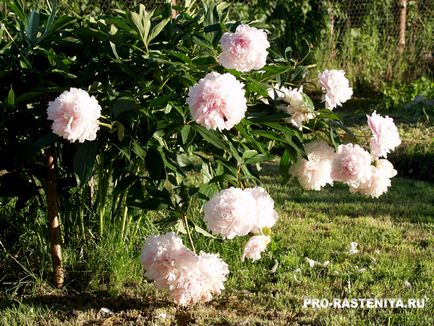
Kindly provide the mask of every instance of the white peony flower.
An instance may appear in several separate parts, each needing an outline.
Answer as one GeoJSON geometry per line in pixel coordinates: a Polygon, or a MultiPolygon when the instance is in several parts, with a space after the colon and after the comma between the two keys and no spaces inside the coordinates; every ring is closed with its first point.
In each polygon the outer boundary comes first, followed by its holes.
{"type": "Polygon", "coordinates": [[[222,74],[211,72],[201,79],[197,84],[190,88],[187,100],[193,120],[209,129],[220,129],[218,130],[230,129],[241,121],[244,116],[247,109],[247,102],[246,104],[244,85],[236,79],[233,75],[228,73],[222,74]]]}
{"type": "Polygon", "coordinates": [[[211,300],[213,294],[219,294],[224,288],[224,282],[229,271],[227,264],[218,257],[218,255],[201,252],[197,255],[183,245],[181,240],[175,233],[168,233],[161,236],[152,236],[148,237],[142,250],[141,259],[142,264],[146,271],[145,276],[154,281],[157,287],[168,290],[169,294],[176,304],[184,306],[198,302],[205,302],[211,300]]]}
{"type": "Polygon", "coordinates": [[[258,233],[262,228],[266,227],[270,228],[274,225],[278,218],[278,213],[274,209],[274,201],[268,193],[264,188],[257,186],[259,187],[245,189],[244,192],[250,193],[256,201],[256,220],[254,224],[254,228],[250,231],[258,233]]]}
{"type": "Polygon", "coordinates": [[[259,260],[261,257],[261,253],[265,251],[267,246],[270,242],[271,240],[269,236],[261,235],[257,235],[252,237],[251,237],[245,246],[243,256],[242,254],[241,260],[244,261],[246,257],[247,258],[251,259],[254,261],[259,260]]]}
{"type": "Polygon", "coordinates": [[[305,150],[308,157],[308,161],[300,156],[297,158],[297,162],[290,168],[290,174],[297,178],[303,189],[310,190],[316,190],[318,191],[327,184],[333,184],[333,180],[331,177],[331,169],[332,163],[335,153],[332,147],[330,147],[325,141],[314,141],[305,145],[305,150]]]}
{"type": "Polygon", "coordinates": [[[173,281],[178,277],[179,269],[178,263],[196,259],[195,258],[195,254],[183,245],[182,241],[175,233],[171,232],[164,235],[158,236],[151,236],[147,238],[142,249],[141,258],[141,263],[146,271],[145,275],[147,278],[155,281],[157,287],[162,288],[167,288],[169,283],[173,281]]]}
{"type": "Polygon", "coordinates": [[[370,141],[370,146],[372,155],[376,158],[381,157],[386,157],[389,152],[401,144],[401,141],[398,130],[396,126],[393,121],[393,119],[387,116],[383,117],[378,114],[374,111],[374,112],[371,116],[367,116],[368,121],[368,125],[372,132],[373,136],[370,141]]]}
{"type": "Polygon", "coordinates": [[[339,145],[337,152],[332,162],[332,166],[331,175],[334,180],[343,182],[354,188],[358,187],[362,184],[370,180],[371,176],[371,158],[370,154],[358,145],[350,144],[346,144],[344,145],[339,145]]]}
{"type": "Polygon", "coordinates": [[[87,140],[95,140],[97,131],[99,130],[98,119],[100,118],[101,108],[94,96],[90,96],[86,91],[72,87],[69,91],[65,91],[57,97],[54,101],[50,101],[47,110],[48,120],[53,120],[52,127],[53,133],[71,142],[79,141],[81,143],[87,140]]]}
{"type": "Polygon", "coordinates": [[[326,103],[326,108],[331,109],[341,105],[345,102],[350,99],[353,93],[352,89],[349,85],[349,81],[345,76],[345,72],[341,70],[326,70],[321,73],[317,74],[323,89],[326,93],[323,97],[323,99],[326,103]]]}
{"type": "Polygon", "coordinates": [[[377,198],[387,191],[387,189],[391,186],[391,182],[390,178],[394,177],[397,173],[392,164],[388,160],[383,159],[376,161],[376,166],[371,166],[371,178],[357,187],[350,187],[350,191],[354,193],[360,193],[373,198],[377,198]]]}
{"type": "Polygon", "coordinates": [[[193,260],[187,260],[183,263],[180,264],[180,272],[178,277],[168,287],[170,295],[176,304],[183,306],[185,306],[199,302],[207,302],[211,300],[213,294],[220,294],[224,287],[224,283],[229,272],[228,265],[215,254],[208,254],[201,251],[199,255],[193,260]]]}
{"type": "Polygon", "coordinates": [[[284,94],[281,98],[289,105],[284,106],[280,106],[281,109],[291,115],[291,117],[285,120],[300,129],[302,129],[302,124],[314,118],[314,113],[313,111],[306,102],[303,96],[302,87],[299,89],[294,89],[282,87],[277,94],[281,92],[284,94]]]}
{"type": "Polygon", "coordinates": [[[270,46],[269,42],[267,40],[267,35],[263,30],[254,28],[247,25],[239,25],[234,33],[225,32],[221,39],[222,52],[218,60],[221,65],[229,69],[235,69],[242,72],[259,69],[265,66],[268,53],[266,49],[270,46]]]}
{"type": "Polygon", "coordinates": [[[236,236],[242,236],[246,235],[255,227],[256,219],[256,208],[257,206],[255,198],[249,193],[237,188],[231,187],[231,188],[223,190],[210,199],[204,206],[204,219],[210,231],[214,234],[220,235],[224,238],[232,239],[236,236]]]}

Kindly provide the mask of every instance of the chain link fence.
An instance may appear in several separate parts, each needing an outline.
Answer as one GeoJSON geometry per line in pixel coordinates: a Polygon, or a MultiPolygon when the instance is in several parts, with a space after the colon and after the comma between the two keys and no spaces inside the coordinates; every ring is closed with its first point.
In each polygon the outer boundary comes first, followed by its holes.
{"type": "MultiPolygon", "coordinates": [[[[427,24],[432,24],[432,17],[434,6],[434,1],[430,0],[384,0],[380,1],[376,0],[330,0],[325,2],[328,9],[330,24],[330,31],[332,34],[341,35],[347,30],[351,29],[355,30],[369,27],[377,31],[381,35],[390,42],[398,42],[400,36],[405,37],[411,43],[413,37],[418,37],[427,24]]],[[[338,37],[335,41],[339,41],[338,37]]]]}

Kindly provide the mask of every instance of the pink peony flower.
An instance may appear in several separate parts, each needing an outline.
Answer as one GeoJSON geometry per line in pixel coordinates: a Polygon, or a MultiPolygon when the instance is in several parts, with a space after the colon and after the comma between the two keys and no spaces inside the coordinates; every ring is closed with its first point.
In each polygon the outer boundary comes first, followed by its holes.
{"type": "Polygon", "coordinates": [[[256,220],[253,229],[250,231],[258,233],[262,228],[266,227],[270,228],[274,225],[278,218],[278,213],[274,209],[274,201],[264,188],[257,186],[259,187],[245,189],[244,192],[250,193],[256,201],[256,220]]]}
{"type": "Polygon", "coordinates": [[[259,260],[261,257],[261,253],[265,251],[267,246],[270,242],[271,240],[269,236],[261,235],[257,235],[252,237],[251,237],[245,246],[243,256],[242,254],[241,260],[244,261],[246,257],[247,258],[251,259],[254,261],[259,260]]]}
{"type": "Polygon", "coordinates": [[[376,162],[376,166],[371,166],[371,178],[367,181],[361,184],[357,187],[350,187],[350,191],[360,193],[373,198],[377,198],[387,191],[388,187],[392,186],[390,178],[394,177],[397,173],[392,164],[388,160],[382,159],[376,162]]]}
{"type": "Polygon", "coordinates": [[[231,187],[231,188],[223,190],[210,199],[204,206],[204,219],[210,231],[214,234],[220,235],[224,238],[232,239],[236,236],[242,236],[246,235],[255,227],[256,219],[256,201],[252,194],[237,188],[231,187]]]}
{"type": "Polygon", "coordinates": [[[47,110],[48,120],[53,120],[52,127],[52,131],[57,135],[72,142],[77,140],[81,143],[87,140],[95,140],[97,131],[99,130],[98,120],[101,112],[101,108],[94,96],[90,96],[86,91],[72,87],[69,91],[65,91],[53,101],[50,101],[47,110]]]}
{"type": "Polygon", "coordinates": [[[396,126],[393,121],[393,119],[387,116],[383,117],[378,114],[374,111],[374,112],[371,116],[367,116],[368,121],[368,125],[372,132],[373,136],[370,141],[370,146],[372,155],[377,158],[380,157],[386,157],[389,152],[401,144],[401,141],[398,130],[396,126]]]}
{"type": "Polygon", "coordinates": [[[335,153],[332,147],[330,147],[325,141],[314,141],[305,145],[305,149],[308,159],[307,160],[300,156],[297,158],[297,162],[290,168],[290,173],[297,178],[303,189],[310,190],[316,190],[318,191],[327,184],[333,184],[333,180],[331,177],[331,169],[332,163],[335,153]]]}
{"type": "Polygon", "coordinates": [[[280,107],[287,112],[292,116],[286,120],[295,126],[300,129],[302,129],[302,124],[314,118],[314,114],[312,109],[306,102],[302,92],[302,87],[299,89],[287,89],[283,87],[279,90],[284,93],[283,100],[289,105],[280,107]]]}
{"type": "Polygon", "coordinates": [[[205,302],[211,300],[213,294],[219,294],[224,288],[224,283],[226,276],[229,272],[228,265],[218,257],[218,255],[201,252],[197,255],[182,244],[182,240],[174,233],[168,233],[164,235],[148,237],[142,249],[141,260],[142,264],[146,271],[145,276],[154,281],[157,287],[168,290],[170,295],[175,303],[184,306],[198,302],[205,302]]]}
{"type": "Polygon", "coordinates": [[[190,88],[187,100],[193,120],[209,129],[220,129],[218,130],[230,129],[241,121],[244,116],[247,109],[244,86],[241,82],[237,81],[233,75],[228,73],[222,74],[214,72],[208,74],[195,85],[190,88]]]}
{"type": "Polygon", "coordinates": [[[350,144],[343,145],[339,145],[337,153],[332,161],[332,166],[331,175],[334,181],[341,181],[348,184],[350,187],[357,188],[361,184],[367,182],[371,177],[371,159],[370,154],[358,145],[350,144]]]}
{"type": "Polygon", "coordinates": [[[198,302],[207,302],[211,300],[213,294],[220,294],[224,287],[224,283],[229,272],[228,265],[218,257],[218,255],[201,252],[194,261],[190,260],[186,262],[186,264],[181,266],[182,271],[177,279],[169,285],[169,294],[177,305],[185,306],[198,302]]]}
{"type": "Polygon", "coordinates": [[[247,25],[239,25],[237,28],[235,33],[224,33],[221,39],[222,52],[218,60],[221,65],[229,69],[235,69],[238,71],[245,72],[262,68],[266,63],[266,58],[268,54],[267,49],[270,45],[267,39],[267,35],[263,30],[254,28],[247,25]]]}
{"type": "Polygon", "coordinates": [[[326,108],[331,109],[341,105],[345,102],[350,99],[353,93],[352,89],[349,85],[349,81],[345,76],[345,72],[341,70],[326,70],[323,72],[318,74],[321,86],[326,93],[323,97],[323,99],[326,103],[326,108]]]}
{"type": "Polygon", "coordinates": [[[183,245],[182,241],[175,233],[171,232],[164,235],[158,236],[151,236],[147,238],[142,249],[141,258],[141,263],[146,271],[145,276],[149,279],[154,280],[158,288],[167,288],[169,283],[173,281],[178,277],[179,269],[179,264],[183,265],[187,261],[194,259],[195,254],[183,245]]]}

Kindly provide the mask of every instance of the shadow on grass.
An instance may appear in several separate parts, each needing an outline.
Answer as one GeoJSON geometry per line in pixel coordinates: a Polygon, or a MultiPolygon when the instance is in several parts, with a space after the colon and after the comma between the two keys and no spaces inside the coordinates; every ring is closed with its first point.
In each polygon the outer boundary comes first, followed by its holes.
{"type": "Polygon", "coordinates": [[[135,309],[142,310],[147,309],[151,305],[156,308],[170,304],[166,301],[156,301],[154,297],[152,303],[145,298],[134,297],[127,295],[114,296],[106,291],[95,291],[97,292],[85,293],[85,292],[74,294],[67,293],[24,296],[18,300],[9,298],[7,299],[2,299],[0,306],[0,311],[24,304],[31,306],[44,306],[48,307],[53,311],[69,312],[78,311],[84,311],[94,309],[98,310],[104,306],[114,312],[121,311],[127,309],[135,309]]]}
{"type": "MultiPolygon", "coordinates": [[[[0,315],[6,311],[20,310],[26,312],[23,310],[47,311],[44,315],[49,312],[49,319],[43,323],[50,324],[77,323],[85,325],[100,325],[132,323],[135,325],[141,325],[148,324],[155,316],[154,311],[161,308],[172,308],[173,304],[164,300],[159,300],[153,295],[142,297],[126,294],[115,296],[106,291],[84,292],[71,294],[63,291],[59,293],[50,294],[22,296],[16,299],[10,297],[0,298],[0,315]]],[[[188,311],[182,309],[178,309],[174,317],[179,322],[189,322],[192,318],[188,311]]]]}
{"type": "MultiPolygon", "coordinates": [[[[264,311],[257,307],[252,305],[249,300],[239,300],[236,295],[243,297],[243,293],[233,293],[229,292],[216,298],[211,302],[192,306],[187,308],[179,307],[168,301],[158,300],[154,294],[143,297],[137,297],[127,294],[113,296],[107,291],[84,292],[71,294],[64,291],[54,294],[21,296],[18,300],[10,297],[0,298],[0,315],[6,311],[20,310],[22,314],[30,310],[39,311],[43,310],[44,325],[58,324],[89,325],[138,325],[161,324],[191,325],[199,321],[204,322],[209,319],[214,320],[213,324],[220,325],[232,325],[231,319],[243,320],[248,317],[254,320],[271,320],[282,317],[279,311],[272,309],[268,311],[264,311]],[[168,315],[168,317],[161,317],[161,315],[168,315]],[[102,308],[108,309],[103,312],[102,308]]],[[[293,320],[294,316],[289,317],[285,315],[284,319],[293,320]]]]}

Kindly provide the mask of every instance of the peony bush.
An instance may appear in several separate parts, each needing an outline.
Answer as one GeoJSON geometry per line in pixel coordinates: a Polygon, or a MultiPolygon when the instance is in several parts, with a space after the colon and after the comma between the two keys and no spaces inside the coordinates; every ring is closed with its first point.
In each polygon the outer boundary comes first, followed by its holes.
{"type": "Polygon", "coordinates": [[[257,28],[253,25],[224,21],[224,6],[186,7],[173,19],[170,5],[166,4],[158,11],[150,11],[142,5],[132,12],[117,11],[112,17],[96,18],[57,16],[55,6],[44,13],[33,11],[28,15],[38,16],[37,24],[25,26],[20,21],[27,13],[12,5],[10,18],[3,26],[14,39],[2,38],[0,47],[4,53],[0,60],[1,73],[2,124],[9,127],[0,131],[2,157],[0,165],[12,178],[0,178],[1,185],[25,178],[35,184],[36,192],[26,194],[25,201],[36,198],[42,185],[47,184],[47,175],[39,173],[47,148],[58,160],[59,202],[80,210],[80,228],[84,239],[87,234],[84,207],[92,207],[98,217],[94,232],[103,238],[108,217],[121,220],[120,236],[126,240],[125,225],[134,219],[140,221],[148,211],[161,211],[165,216],[148,231],[157,229],[161,234],[149,235],[142,249],[141,260],[147,278],[159,288],[165,289],[176,304],[183,306],[211,300],[213,295],[221,293],[230,268],[216,253],[197,252],[190,234],[195,230],[204,236],[219,237],[225,240],[249,236],[239,260],[259,260],[272,240],[272,228],[278,221],[278,208],[266,190],[260,186],[258,171],[263,163],[278,161],[283,183],[296,178],[304,189],[315,191],[339,181],[347,184],[350,191],[377,198],[389,188],[391,178],[397,173],[385,156],[401,142],[392,119],[374,113],[367,119],[373,133],[369,152],[357,144],[345,143],[346,129],[338,115],[331,111],[350,99],[353,92],[342,70],[326,70],[318,75],[318,84],[324,91],[325,108],[317,108],[302,88],[309,70],[276,49],[272,50],[267,36],[274,31],[257,28]],[[191,203],[200,203],[203,221],[193,220],[189,214],[191,203]],[[3,158],[29,147],[33,149],[12,163],[3,158]],[[32,123],[12,129],[13,120],[27,121],[30,115],[32,123]],[[189,247],[183,244],[181,236],[189,239],[189,247]]]}

